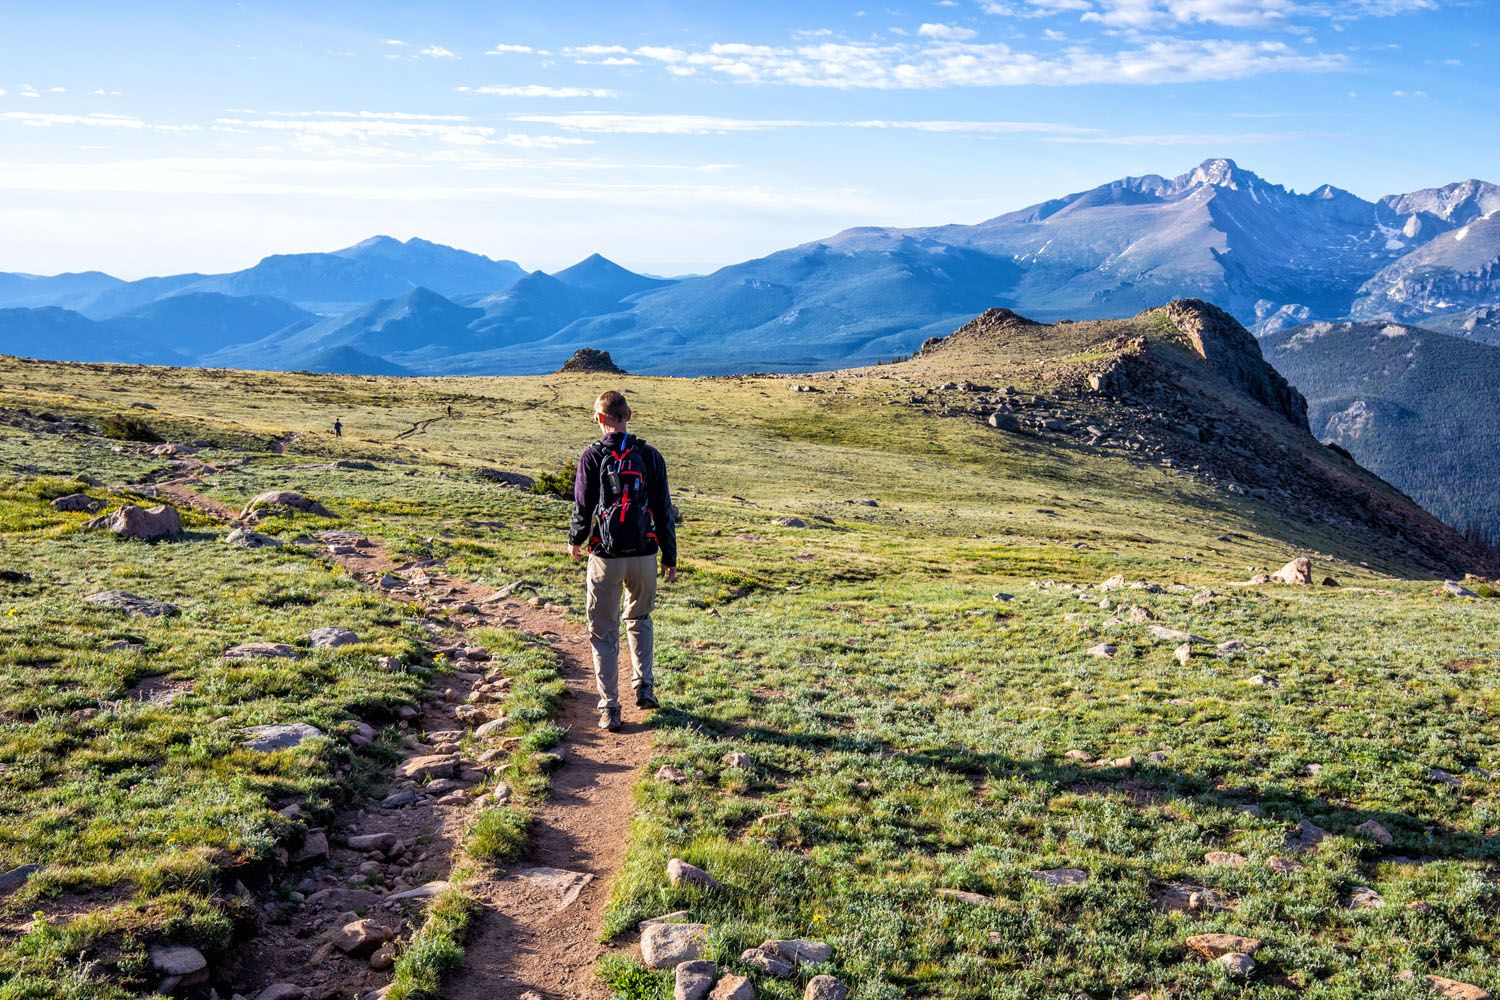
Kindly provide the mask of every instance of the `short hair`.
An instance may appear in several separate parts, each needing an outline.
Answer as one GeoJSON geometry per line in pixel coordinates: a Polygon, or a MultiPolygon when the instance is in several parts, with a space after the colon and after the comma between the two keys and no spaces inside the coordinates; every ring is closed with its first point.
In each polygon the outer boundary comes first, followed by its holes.
{"type": "Polygon", "coordinates": [[[631,411],[624,395],[616,390],[605,390],[595,400],[595,410],[615,420],[624,420],[629,418],[631,411]]]}

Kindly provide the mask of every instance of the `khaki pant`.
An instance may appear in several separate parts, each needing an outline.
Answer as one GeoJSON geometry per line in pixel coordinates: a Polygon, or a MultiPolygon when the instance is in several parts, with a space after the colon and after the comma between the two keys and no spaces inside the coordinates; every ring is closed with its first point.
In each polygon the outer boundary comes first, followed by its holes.
{"type": "Polygon", "coordinates": [[[649,691],[653,688],[654,631],[651,617],[657,589],[657,555],[604,559],[592,554],[588,560],[587,589],[587,611],[599,708],[618,708],[618,664],[622,588],[625,594],[623,613],[632,666],[632,687],[649,691]]]}

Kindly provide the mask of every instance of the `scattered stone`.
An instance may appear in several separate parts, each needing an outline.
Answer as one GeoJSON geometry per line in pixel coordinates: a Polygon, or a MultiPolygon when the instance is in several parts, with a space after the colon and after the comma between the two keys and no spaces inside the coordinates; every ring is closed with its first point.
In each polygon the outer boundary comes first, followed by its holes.
{"type": "Polygon", "coordinates": [[[300,986],[290,983],[280,982],[270,984],[254,996],[253,1000],[305,1000],[306,993],[300,986]]]}
{"type": "Polygon", "coordinates": [[[709,996],[709,1000],[754,1000],[755,992],[749,981],[743,977],[733,974],[722,977],[709,996]]]}
{"type": "Polygon", "coordinates": [[[313,648],[324,649],[335,648],[347,645],[357,644],[361,641],[358,635],[350,630],[335,626],[328,626],[315,629],[308,633],[306,638],[313,648]]]}
{"type": "Polygon", "coordinates": [[[674,886],[695,886],[707,889],[720,889],[720,883],[712,876],[703,870],[680,859],[675,858],[668,861],[667,873],[670,884],[674,886]]]}
{"type": "Polygon", "coordinates": [[[378,582],[379,587],[386,590],[403,589],[406,585],[402,579],[390,573],[384,573],[378,582]]]}
{"type": "Polygon", "coordinates": [[[386,832],[350,836],[347,840],[347,845],[352,849],[361,851],[388,854],[397,846],[399,839],[394,833],[386,832]]]}
{"type": "Polygon", "coordinates": [[[961,890],[946,888],[940,888],[935,891],[937,895],[973,905],[995,905],[995,900],[991,897],[982,894],[961,890]]]}
{"type": "Polygon", "coordinates": [[[170,976],[187,976],[207,968],[208,963],[202,953],[195,948],[184,945],[162,945],[150,947],[148,951],[150,965],[154,971],[170,976]]]}
{"type": "Polygon", "coordinates": [[[1301,819],[1288,839],[1289,846],[1293,846],[1303,850],[1309,849],[1318,844],[1330,836],[1329,832],[1306,819],[1301,819]]]}
{"type": "Polygon", "coordinates": [[[160,617],[177,615],[181,611],[178,607],[168,603],[145,598],[119,590],[110,590],[89,595],[83,600],[98,606],[117,609],[131,615],[150,617],[160,617]]]}
{"type": "Polygon", "coordinates": [[[230,659],[273,658],[298,659],[301,654],[293,647],[284,643],[257,641],[236,645],[224,651],[220,656],[230,659]]]}
{"type": "Polygon", "coordinates": [[[90,522],[90,527],[101,527],[123,537],[145,541],[152,541],[180,534],[183,529],[180,515],[175,509],[160,505],[149,508],[130,506],[123,507],[106,516],[90,522]]]}
{"type": "Polygon", "coordinates": [[[1392,846],[1394,842],[1393,837],[1388,830],[1375,820],[1370,820],[1357,826],[1354,833],[1383,846],[1392,846]]]}
{"type": "Polygon", "coordinates": [[[674,987],[673,1000],[703,1000],[713,988],[718,977],[718,968],[715,962],[699,959],[678,964],[674,971],[674,987]]]}
{"type": "Polygon", "coordinates": [[[1211,640],[1185,631],[1170,628],[1157,624],[1147,624],[1146,632],[1158,640],[1179,643],[1207,643],[1211,640]]]}
{"type": "Polygon", "coordinates": [[[1098,658],[1113,659],[1117,654],[1118,650],[1116,646],[1106,643],[1101,643],[1086,650],[1087,654],[1098,658]]]}
{"type": "Polygon", "coordinates": [[[482,723],[474,731],[475,736],[482,739],[487,738],[493,735],[501,734],[508,724],[507,717],[501,716],[482,723]]]}
{"type": "Polygon", "coordinates": [[[724,754],[721,761],[727,766],[734,769],[748,770],[753,768],[755,763],[753,757],[747,753],[736,751],[732,751],[724,754]]]}
{"type": "MultiPolygon", "coordinates": [[[[1492,1000],[1492,994],[1484,988],[1443,977],[1429,974],[1424,976],[1428,984],[1435,993],[1446,1000],[1492,1000]]],[[[1399,981],[1409,982],[1415,979],[1415,974],[1409,971],[1398,974],[1395,978],[1399,981]]]]}
{"type": "Polygon", "coordinates": [[[1239,640],[1231,640],[1219,644],[1214,648],[1215,655],[1221,658],[1230,658],[1237,655],[1245,653],[1247,648],[1245,644],[1239,640]]]}
{"type": "Polygon", "coordinates": [[[245,749],[266,753],[296,747],[306,740],[323,735],[320,730],[308,723],[290,723],[288,724],[268,725],[249,727],[245,730],[247,738],[243,744],[245,749]]]}
{"type": "Polygon", "coordinates": [[[1082,885],[1087,882],[1087,875],[1084,871],[1074,868],[1064,868],[1030,871],[1029,875],[1042,881],[1051,886],[1073,886],[1082,885]]]}
{"type": "Polygon", "coordinates": [[[1252,974],[1257,966],[1254,959],[1247,954],[1233,952],[1218,956],[1217,962],[1231,977],[1246,977],[1252,974]]]}
{"type": "Polygon", "coordinates": [[[807,527],[806,522],[796,517],[784,517],[775,519],[774,523],[782,527],[795,528],[803,528],[807,527]]]}
{"type": "Polygon", "coordinates": [[[104,501],[95,499],[83,494],[79,493],[64,496],[54,499],[51,503],[52,508],[60,512],[81,513],[95,513],[104,506],[104,501]]]}
{"type": "Polygon", "coordinates": [[[391,968],[395,963],[397,956],[397,949],[394,940],[383,945],[370,956],[369,964],[372,969],[379,971],[391,968]]]}
{"type": "Polygon", "coordinates": [[[245,527],[235,527],[224,538],[222,543],[241,548],[282,547],[282,542],[274,537],[245,527]]]}
{"type": "Polygon", "coordinates": [[[1434,908],[1427,900],[1419,899],[1409,902],[1406,908],[1411,911],[1424,914],[1433,912],[1434,908]]]}
{"type": "Polygon", "coordinates": [[[394,656],[385,655],[378,658],[377,665],[380,669],[390,672],[405,672],[405,666],[400,659],[394,656]]]}
{"type": "Polygon", "coordinates": [[[1268,870],[1281,874],[1296,874],[1306,870],[1306,865],[1293,859],[1280,856],[1270,856],[1265,863],[1268,870]]]}
{"type": "Polygon", "coordinates": [[[1279,688],[1281,686],[1279,681],[1275,677],[1264,674],[1255,674],[1246,680],[1246,683],[1255,686],[1261,686],[1273,689],[1279,688]]]}
{"type": "Polygon", "coordinates": [[[741,963],[775,978],[789,978],[795,974],[795,964],[779,955],[762,948],[746,949],[740,956],[741,963]]]}
{"type": "Polygon", "coordinates": [[[700,923],[684,923],[680,924],[656,924],[646,927],[642,933],[640,945],[644,964],[649,968],[658,969],[672,968],[681,963],[699,959],[707,926],[700,923]]]}
{"type": "Polygon", "coordinates": [[[1140,606],[1134,606],[1129,611],[1126,618],[1132,624],[1143,624],[1155,620],[1155,615],[1147,608],[1140,606]]]}
{"type": "Polygon", "coordinates": [[[832,947],[823,942],[804,939],[773,939],[765,941],[759,946],[761,950],[770,951],[798,965],[827,963],[832,957],[832,947]]]}
{"type": "Polygon", "coordinates": [[[1429,778],[1434,781],[1452,788],[1458,788],[1462,787],[1462,783],[1460,779],[1438,768],[1429,768],[1429,778]]]}
{"type": "Polygon", "coordinates": [[[456,774],[460,764],[460,758],[455,754],[435,754],[410,758],[397,765],[395,772],[398,777],[419,781],[436,778],[451,778],[456,774]]]}
{"type": "Polygon", "coordinates": [[[1321,585],[1325,587],[1337,588],[1341,586],[1340,582],[1337,579],[1330,576],[1325,576],[1321,582],[1321,585]]]}
{"type": "Polygon", "coordinates": [[[1184,642],[1177,646],[1173,653],[1175,658],[1183,667],[1187,666],[1192,656],[1192,644],[1189,642],[1184,642]]]}
{"type": "Polygon", "coordinates": [[[346,954],[355,954],[373,949],[386,942],[391,936],[389,930],[370,919],[358,919],[345,924],[331,935],[330,940],[335,947],[346,954]]]}
{"type": "Polygon", "coordinates": [[[291,864],[306,864],[321,861],[327,858],[329,851],[329,846],[326,833],[320,829],[315,829],[307,832],[300,847],[290,855],[289,860],[291,864]]]}
{"type": "Polygon", "coordinates": [[[1463,585],[1451,580],[1445,580],[1443,584],[1443,589],[1447,594],[1460,599],[1478,599],[1478,594],[1463,585]]]}
{"type": "Polygon", "coordinates": [[[30,878],[42,868],[41,864],[30,863],[22,865],[0,874],[0,895],[12,893],[23,886],[30,878]]]}
{"type": "Polygon", "coordinates": [[[389,901],[399,901],[432,898],[449,888],[449,883],[445,881],[433,881],[414,888],[394,893],[386,897],[389,901]]]}
{"type": "Polygon", "coordinates": [[[847,986],[840,980],[833,976],[824,974],[813,977],[807,984],[804,994],[804,1000],[847,1000],[849,993],[847,986]]]}
{"type": "Polygon", "coordinates": [[[1260,945],[1260,941],[1256,939],[1221,933],[1208,933],[1188,937],[1185,942],[1188,949],[1206,958],[1215,959],[1226,954],[1237,953],[1253,957],[1260,945]]]}
{"type": "Polygon", "coordinates": [[[1089,763],[1093,761],[1093,757],[1087,752],[1080,749],[1070,749],[1063,755],[1066,760],[1078,763],[1089,763]]]}
{"type": "Polygon", "coordinates": [[[1305,557],[1298,557],[1289,562],[1275,573],[1270,575],[1269,582],[1291,585],[1310,585],[1312,581],[1312,568],[1310,560],[1305,557]]]}
{"type": "Polygon", "coordinates": [[[671,764],[666,764],[659,768],[655,775],[657,780],[672,784],[683,784],[687,779],[686,775],[677,767],[671,764]]]}
{"type": "Polygon", "coordinates": [[[1247,863],[1247,858],[1239,853],[1222,851],[1213,851],[1207,853],[1204,858],[1206,864],[1216,867],[1241,868],[1247,863]]]}
{"type": "Polygon", "coordinates": [[[334,515],[323,505],[299,493],[283,490],[275,490],[260,493],[248,503],[240,514],[241,519],[247,518],[263,507],[274,506],[287,507],[320,517],[333,517],[334,515]]]}
{"type": "Polygon", "coordinates": [[[1358,886],[1352,889],[1349,905],[1350,909],[1378,909],[1385,907],[1385,901],[1379,892],[1369,887],[1358,886]]]}

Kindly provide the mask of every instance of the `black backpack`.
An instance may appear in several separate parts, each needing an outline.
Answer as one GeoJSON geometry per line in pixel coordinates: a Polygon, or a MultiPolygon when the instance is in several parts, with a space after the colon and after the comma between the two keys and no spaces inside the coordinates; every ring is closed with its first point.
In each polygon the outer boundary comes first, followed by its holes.
{"type": "Polygon", "coordinates": [[[599,466],[600,488],[598,505],[594,513],[593,546],[606,554],[614,556],[644,555],[655,550],[657,539],[649,507],[646,463],[637,446],[640,442],[626,434],[617,451],[598,441],[595,446],[601,453],[599,466]]]}

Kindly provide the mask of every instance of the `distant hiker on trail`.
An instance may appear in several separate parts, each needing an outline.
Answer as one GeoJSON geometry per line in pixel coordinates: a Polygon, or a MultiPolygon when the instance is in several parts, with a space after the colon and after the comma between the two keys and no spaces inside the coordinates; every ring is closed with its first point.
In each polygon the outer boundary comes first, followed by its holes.
{"type": "Polygon", "coordinates": [[[453,408],[450,402],[446,407],[446,414],[449,419],[453,416],[453,408]]]}
{"type": "Polygon", "coordinates": [[[342,424],[340,418],[336,418],[333,424],[333,429],[336,437],[342,438],[342,424]]]}
{"type": "Polygon", "coordinates": [[[675,582],[677,553],[666,466],[660,452],[626,430],[632,415],[624,395],[611,389],[597,396],[593,415],[604,436],[582,452],[577,463],[573,512],[569,532],[569,551],[574,559],[583,559],[588,545],[587,610],[597,690],[600,728],[616,732],[621,722],[618,682],[621,591],[625,591],[624,618],[632,664],[632,683],[638,708],[655,709],[653,669],[654,634],[651,616],[657,589],[657,552],[661,553],[661,572],[668,583],[675,582]]]}

